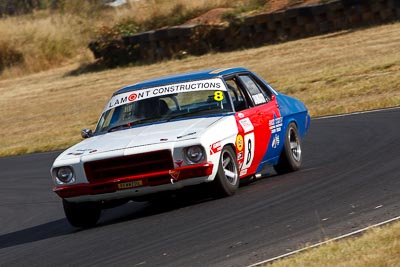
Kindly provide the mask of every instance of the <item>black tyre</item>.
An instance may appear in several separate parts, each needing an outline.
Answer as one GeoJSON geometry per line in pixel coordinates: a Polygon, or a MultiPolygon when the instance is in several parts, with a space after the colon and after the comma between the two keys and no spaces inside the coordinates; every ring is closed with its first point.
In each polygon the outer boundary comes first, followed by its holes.
{"type": "Polygon", "coordinates": [[[93,202],[74,203],[63,200],[63,205],[65,214],[67,219],[72,226],[79,227],[90,227],[95,225],[100,218],[101,210],[101,206],[99,203],[93,202]]]}
{"type": "Polygon", "coordinates": [[[280,156],[278,164],[273,167],[278,174],[282,174],[286,173],[296,171],[300,168],[302,160],[301,141],[299,133],[296,124],[292,122],[288,125],[285,136],[284,145],[283,149],[280,156]]]}
{"type": "Polygon", "coordinates": [[[215,197],[224,197],[232,195],[236,192],[239,186],[239,170],[236,155],[232,148],[226,145],[222,150],[219,163],[217,175],[211,185],[212,187],[212,191],[215,197]]]}

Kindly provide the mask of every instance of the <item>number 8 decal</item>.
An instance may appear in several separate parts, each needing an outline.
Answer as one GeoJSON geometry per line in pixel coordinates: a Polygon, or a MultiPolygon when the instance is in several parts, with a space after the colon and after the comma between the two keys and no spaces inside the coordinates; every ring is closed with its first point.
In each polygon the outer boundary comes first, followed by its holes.
{"type": "Polygon", "coordinates": [[[252,143],[250,138],[247,143],[247,154],[246,159],[247,157],[246,164],[249,164],[250,160],[251,162],[252,157],[251,152],[252,154],[252,143]]]}
{"type": "Polygon", "coordinates": [[[214,100],[219,102],[223,100],[224,99],[224,95],[222,91],[215,91],[214,94],[214,100]]]}
{"type": "Polygon", "coordinates": [[[254,136],[254,132],[253,132],[244,136],[245,152],[244,164],[242,168],[242,169],[246,169],[250,167],[252,163],[254,156],[255,141],[254,136]]]}

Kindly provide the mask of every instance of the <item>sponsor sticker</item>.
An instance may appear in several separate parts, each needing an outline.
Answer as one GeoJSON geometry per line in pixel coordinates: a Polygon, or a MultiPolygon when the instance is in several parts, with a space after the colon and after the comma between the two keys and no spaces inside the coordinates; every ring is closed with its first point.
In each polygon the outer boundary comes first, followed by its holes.
{"type": "Polygon", "coordinates": [[[246,118],[239,120],[240,125],[241,125],[245,132],[246,133],[254,130],[254,127],[250,119],[249,118],[246,118]]]}
{"type": "Polygon", "coordinates": [[[278,147],[280,143],[280,138],[278,134],[275,134],[272,141],[272,148],[274,148],[274,149],[278,147]]]}
{"type": "Polygon", "coordinates": [[[179,177],[180,173],[180,171],[174,170],[169,170],[169,173],[172,179],[172,180],[177,181],[179,177]]]}
{"type": "Polygon", "coordinates": [[[214,97],[216,101],[222,101],[224,96],[222,91],[226,91],[227,90],[224,84],[221,79],[217,78],[213,79],[210,79],[180,83],[138,90],[116,95],[111,98],[103,112],[121,105],[136,101],[150,98],[160,96],[172,94],[176,93],[198,91],[204,91],[209,90],[216,91],[214,97]]]}
{"type": "Polygon", "coordinates": [[[248,171],[248,169],[244,169],[240,171],[240,176],[246,175],[248,171]]]}
{"type": "Polygon", "coordinates": [[[265,98],[263,94],[259,93],[260,94],[252,95],[252,99],[253,98],[255,104],[257,105],[261,104],[266,103],[266,102],[265,98]]]}
{"type": "Polygon", "coordinates": [[[179,167],[181,167],[183,163],[183,160],[177,160],[176,162],[175,160],[175,164],[179,167]]]}
{"type": "Polygon", "coordinates": [[[281,132],[283,123],[283,118],[281,117],[277,118],[275,118],[269,121],[269,127],[271,131],[272,134],[275,133],[281,132]]]}
{"type": "Polygon", "coordinates": [[[238,151],[242,151],[243,149],[243,136],[239,134],[238,136],[237,134],[236,143],[236,147],[238,151]]]}
{"type": "Polygon", "coordinates": [[[243,162],[239,163],[239,169],[241,170],[243,166],[243,162]]]}
{"type": "Polygon", "coordinates": [[[242,151],[238,153],[237,159],[238,161],[243,159],[243,151],[242,151]]]}
{"type": "Polygon", "coordinates": [[[220,141],[219,141],[215,143],[210,146],[210,155],[212,155],[216,153],[217,153],[222,150],[222,145],[220,141]]]}
{"type": "Polygon", "coordinates": [[[241,119],[245,117],[245,115],[243,113],[239,112],[238,115],[239,118],[241,119]]]}

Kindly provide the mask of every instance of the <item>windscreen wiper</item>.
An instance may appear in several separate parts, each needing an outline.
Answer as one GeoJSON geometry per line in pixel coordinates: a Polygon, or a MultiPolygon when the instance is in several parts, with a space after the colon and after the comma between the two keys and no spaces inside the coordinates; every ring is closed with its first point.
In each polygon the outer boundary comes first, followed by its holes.
{"type": "Polygon", "coordinates": [[[202,109],[198,109],[183,113],[178,114],[170,117],[168,117],[168,122],[172,120],[177,118],[184,117],[188,116],[193,115],[207,111],[206,113],[208,113],[208,111],[213,110],[208,108],[204,108],[202,109]]]}
{"type": "Polygon", "coordinates": [[[148,118],[137,120],[127,123],[122,124],[120,125],[114,126],[107,130],[107,132],[110,132],[115,131],[119,129],[126,128],[130,128],[131,126],[139,124],[144,122],[153,121],[158,119],[162,117],[151,117],[153,118],[148,118]]]}
{"type": "Polygon", "coordinates": [[[122,124],[120,125],[114,126],[107,130],[107,132],[112,132],[122,128],[126,128],[131,126],[131,124],[129,123],[124,123],[126,124],[122,124]]]}

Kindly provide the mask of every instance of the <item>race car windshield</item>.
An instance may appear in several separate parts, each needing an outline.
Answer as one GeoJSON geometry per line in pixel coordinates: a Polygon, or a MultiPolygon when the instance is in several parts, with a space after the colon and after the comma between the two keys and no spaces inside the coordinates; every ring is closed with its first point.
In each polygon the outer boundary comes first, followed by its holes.
{"type": "Polygon", "coordinates": [[[194,117],[215,115],[233,112],[232,104],[227,92],[224,87],[223,90],[201,90],[168,94],[164,94],[160,96],[149,97],[142,100],[137,100],[138,93],[131,93],[124,97],[114,97],[109,103],[106,109],[103,113],[96,128],[95,133],[109,132],[129,128],[133,126],[147,124],[162,121],[168,121],[185,118],[194,117]],[[134,100],[125,104],[119,104],[129,98],[134,100]]]}

